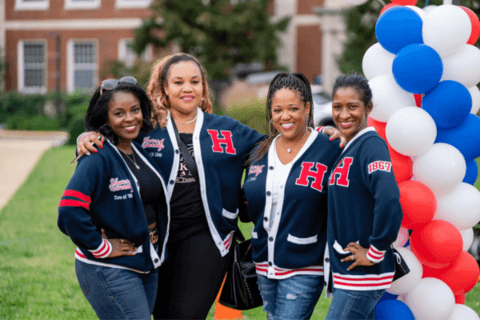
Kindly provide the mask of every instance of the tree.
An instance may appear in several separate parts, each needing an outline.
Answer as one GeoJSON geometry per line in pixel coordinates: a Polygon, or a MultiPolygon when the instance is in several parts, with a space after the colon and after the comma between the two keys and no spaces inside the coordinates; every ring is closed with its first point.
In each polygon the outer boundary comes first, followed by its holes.
{"type": "Polygon", "coordinates": [[[195,55],[205,67],[211,79],[221,79],[229,76],[230,68],[239,63],[262,62],[267,70],[271,70],[277,67],[277,58],[276,49],[280,42],[277,34],[286,30],[290,18],[285,18],[272,23],[268,10],[269,0],[243,0],[234,5],[232,0],[192,0],[188,1],[168,0],[159,0],[152,5],[153,15],[149,19],[145,20],[140,28],[135,31],[134,51],[141,53],[149,43],[158,46],[165,46],[173,42],[179,45],[182,51],[195,55]]]}
{"type": "MultiPolygon", "coordinates": [[[[346,41],[343,54],[339,58],[337,62],[342,73],[348,73],[354,71],[359,74],[363,74],[362,67],[362,60],[365,53],[370,46],[377,42],[375,34],[375,28],[380,12],[383,7],[379,0],[370,0],[362,5],[354,7],[346,12],[344,17],[347,28],[347,41],[346,41]]],[[[480,12],[480,2],[477,0],[463,0],[462,5],[470,8],[478,15],[480,12]]],[[[444,0],[429,0],[428,5],[442,5],[444,0]]],[[[425,6],[425,0],[418,0],[416,6],[422,8],[425,6]]]]}

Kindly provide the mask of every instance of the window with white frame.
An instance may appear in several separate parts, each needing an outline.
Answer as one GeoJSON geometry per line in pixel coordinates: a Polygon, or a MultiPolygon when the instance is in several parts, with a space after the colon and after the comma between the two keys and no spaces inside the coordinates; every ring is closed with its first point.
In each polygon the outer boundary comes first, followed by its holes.
{"type": "Polygon", "coordinates": [[[124,9],[131,8],[146,8],[150,6],[152,2],[152,0],[116,0],[115,7],[118,8],[124,9]]]}
{"type": "Polygon", "coordinates": [[[71,40],[67,44],[67,89],[70,93],[76,90],[89,91],[94,90],[97,82],[97,45],[95,41],[71,40]]]}
{"type": "Polygon", "coordinates": [[[101,0],[65,0],[64,9],[69,10],[74,10],[91,9],[95,9],[99,8],[101,4],[101,0]]]}
{"type": "MultiPolygon", "coordinates": [[[[137,58],[137,54],[133,51],[132,47],[134,40],[130,38],[125,39],[120,39],[118,45],[118,59],[123,62],[124,62],[127,67],[133,66],[137,58]]],[[[153,50],[151,45],[147,45],[146,49],[144,51],[140,57],[143,61],[147,62],[151,62],[153,53],[152,55],[153,50]]]]}
{"type": "Polygon", "coordinates": [[[15,4],[14,9],[15,11],[20,10],[47,10],[49,7],[49,0],[15,0],[15,4]]]}
{"type": "Polygon", "coordinates": [[[36,40],[32,41],[19,41],[18,46],[18,91],[29,93],[42,92],[46,92],[46,42],[43,40],[36,40]]]}

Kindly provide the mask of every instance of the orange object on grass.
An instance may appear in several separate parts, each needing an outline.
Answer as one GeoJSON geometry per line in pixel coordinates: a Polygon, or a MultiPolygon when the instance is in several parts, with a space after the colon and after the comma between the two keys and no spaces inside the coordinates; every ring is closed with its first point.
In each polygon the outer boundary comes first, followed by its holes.
{"type": "Polygon", "coordinates": [[[225,280],[225,277],[221,287],[216,299],[214,316],[213,318],[217,320],[236,320],[243,319],[242,311],[229,308],[225,306],[224,306],[218,302],[225,280]]]}

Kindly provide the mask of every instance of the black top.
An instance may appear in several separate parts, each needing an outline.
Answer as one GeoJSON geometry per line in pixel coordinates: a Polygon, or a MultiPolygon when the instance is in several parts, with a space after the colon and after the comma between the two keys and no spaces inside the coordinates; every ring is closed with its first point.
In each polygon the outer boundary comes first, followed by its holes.
{"type": "MultiPolygon", "coordinates": [[[[171,200],[171,213],[172,221],[177,220],[183,220],[187,219],[205,217],[205,214],[202,202],[199,181],[196,180],[192,173],[187,167],[183,158],[182,154],[180,154],[180,161],[176,181],[171,200]]],[[[195,157],[193,150],[192,134],[184,133],[179,133],[180,137],[187,147],[193,158],[195,157]]]]}
{"type": "Polygon", "coordinates": [[[140,194],[147,219],[149,225],[156,222],[155,206],[156,206],[159,200],[164,198],[164,191],[160,180],[150,167],[144,163],[139,155],[132,148],[133,154],[127,156],[126,154],[121,151],[120,152],[122,156],[125,160],[128,166],[137,179],[140,187],[140,194]],[[140,167],[137,169],[133,161],[140,167]]]}

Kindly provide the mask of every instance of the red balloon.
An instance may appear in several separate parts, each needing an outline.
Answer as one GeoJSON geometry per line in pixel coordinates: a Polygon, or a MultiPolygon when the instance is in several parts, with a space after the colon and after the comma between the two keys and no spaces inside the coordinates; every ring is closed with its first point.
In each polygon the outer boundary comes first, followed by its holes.
{"type": "Polygon", "coordinates": [[[431,221],[436,211],[436,199],[432,191],[425,185],[417,181],[408,180],[410,181],[405,181],[399,184],[400,196],[400,201],[403,213],[402,226],[407,229],[417,229],[422,227],[427,223],[431,221]]]}
{"type": "Polygon", "coordinates": [[[368,116],[367,121],[368,126],[374,127],[377,133],[386,141],[386,136],[385,132],[386,122],[381,122],[374,119],[368,116]]]}
{"type": "Polygon", "coordinates": [[[391,3],[386,5],[385,5],[380,12],[380,15],[384,13],[384,12],[390,8],[400,5],[396,3],[391,3]]]}
{"type": "Polygon", "coordinates": [[[455,303],[458,304],[464,304],[465,302],[465,294],[461,294],[459,295],[455,295],[455,303]]]}
{"type": "Polygon", "coordinates": [[[423,277],[433,277],[443,281],[447,284],[455,295],[463,294],[471,290],[477,283],[479,275],[479,268],[477,262],[470,254],[465,251],[462,251],[457,259],[452,264],[445,268],[438,269],[430,268],[427,266],[423,266],[423,277]]]}
{"type": "Polygon", "coordinates": [[[398,185],[403,181],[410,180],[413,174],[412,167],[413,167],[413,163],[410,157],[401,154],[397,152],[388,144],[394,175],[398,185]]]}
{"type": "Polygon", "coordinates": [[[417,107],[421,108],[422,94],[414,94],[414,96],[416,104],[417,107]]]}
{"type": "Polygon", "coordinates": [[[413,231],[410,237],[410,244],[412,251],[421,263],[431,268],[443,268],[454,262],[459,257],[461,252],[462,252],[463,242],[460,232],[451,224],[442,220],[432,220],[421,228],[413,231]]]}
{"type": "Polygon", "coordinates": [[[467,13],[471,21],[472,27],[472,29],[469,40],[468,39],[467,44],[469,44],[473,45],[477,40],[480,34],[480,22],[478,17],[472,10],[468,8],[463,6],[458,6],[461,8],[467,13]]]}
{"type": "Polygon", "coordinates": [[[410,5],[414,5],[412,6],[416,5],[417,1],[418,0],[393,0],[390,2],[400,5],[405,5],[403,6],[410,5]]]}

